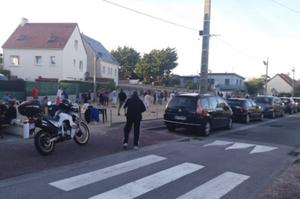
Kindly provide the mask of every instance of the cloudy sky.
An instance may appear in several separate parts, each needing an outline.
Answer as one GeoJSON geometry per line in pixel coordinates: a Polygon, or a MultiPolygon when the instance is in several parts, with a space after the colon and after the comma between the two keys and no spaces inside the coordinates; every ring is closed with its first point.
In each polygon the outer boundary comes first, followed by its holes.
{"type": "MultiPolygon", "coordinates": [[[[81,32],[99,41],[109,50],[115,49],[119,46],[130,46],[142,54],[147,53],[153,49],[160,49],[168,47],[176,48],[178,55],[178,67],[172,72],[182,75],[195,75],[199,73],[200,69],[202,41],[196,30],[202,30],[203,18],[204,0],[111,0],[111,1],[153,16],[177,23],[191,28],[183,28],[162,22],[113,5],[102,0],[75,0],[71,1],[63,0],[10,0],[1,2],[0,22],[1,26],[0,37],[0,44],[2,45],[19,24],[23,16],[31,22],[77,22],[81,32]]],[[[300,79],[300,0],[212,0],[211,17],[211,33],[217,36],[211,37],[210,44],[209,69],[213,72],[234,72],[248,78],[262,76],[266,71],[262,61],[269,58],[269,76],[278,73],[292,73],[292,68],[295,67],[297,79],[300,79]]]]}

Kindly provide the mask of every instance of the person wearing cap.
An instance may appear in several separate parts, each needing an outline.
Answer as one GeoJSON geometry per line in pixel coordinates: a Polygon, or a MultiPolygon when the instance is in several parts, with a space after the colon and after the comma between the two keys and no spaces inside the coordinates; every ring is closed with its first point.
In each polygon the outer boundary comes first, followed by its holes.
{"type": "Polygon", "coordinates": [[[140,128],[140,123],[142,119],[142,113],[146,110],[145,106],[143,102],[138,96],[137,92],[135,91],[134,91],[131,97],[126,101],[124,105],[124,109],[126,110],[126,124],[124,128],[123,148],[127,148],[128,144],[129,134],[132,128],[132,125],[134,125],[134,139],[133,146],[134,144],[134,149],[138,149],[139,142],[140,128]]]}

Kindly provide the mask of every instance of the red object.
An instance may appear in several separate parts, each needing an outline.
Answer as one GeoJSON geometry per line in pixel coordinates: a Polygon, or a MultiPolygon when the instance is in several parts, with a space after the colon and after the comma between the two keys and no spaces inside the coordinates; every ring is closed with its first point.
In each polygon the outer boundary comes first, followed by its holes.
{"type": "Polygon", "coordinates": [[[32,96],[33,98],[37,98],[38,96],[38,90],[35,86],[32,90],[32,96]]]}

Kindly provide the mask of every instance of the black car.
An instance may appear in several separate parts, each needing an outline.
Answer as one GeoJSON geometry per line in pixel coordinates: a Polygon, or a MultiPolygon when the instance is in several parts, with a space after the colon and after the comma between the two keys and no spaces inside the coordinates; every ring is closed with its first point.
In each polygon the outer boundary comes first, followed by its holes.
{"type": "Polygon", "coordinates": [[[258,120],[262,121],[264,117],[263,111],[261,107],[256,104],[253,100],[244,98],[229,98],[227,101],[227,102],[230,106],[233,112],[233,120],[236,121],[241,121],[245,123],[248,123],[253,120],[258,120]]]}
{"type": "Polygon", "coordinates": [[[200,95],[196,93],[191,93],[189,94],[182,94],[173,96],[169,102],[166,108],[164,116],[164,121],[167,127],[170,131],[174,131],[177,128],[183,127],[192,129],[200,132],[205,135],[209,135],[212,129],[219,128],[232,128],[232,111],[230,107],[225,100],[220,97],[216,96],[208,95],[200,95]]]}
{"type": "Polygon", "coordinates": [[[292,97],[280,97],[281,100],[284,104],[284,111],[287,113],[292,114],[298,112],[297,108],[297,104],[293,99],[292,97]]]}
{"type": "Polygon", "coordinates": [[[300,97],[293,97],[293,99],[295,102],[297,106],[297,111],[300,112],[300,97]]]}
{"type": "Polygon", "coordinates": [[[257,105],[262,107],[263,111],[265,117],[269,117],[274,118],[278,116],[284,116],[284,111],[283,104],[280,98],[279,98],[275,96],[257,96],[255,100],[255,102],[257,105]]]}

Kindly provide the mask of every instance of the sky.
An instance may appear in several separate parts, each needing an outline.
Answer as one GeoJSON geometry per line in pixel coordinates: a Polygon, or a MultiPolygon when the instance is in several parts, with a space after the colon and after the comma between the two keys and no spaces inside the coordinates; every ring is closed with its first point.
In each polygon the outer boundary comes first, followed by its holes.
{"type": "MultiPolygon", "coordinates": [[[[111,1],[141,12],[186,26],[192,29],[175,26],[116,6],[101,0],[74,0],[70,1],[64,0],[10,0],[1,2],[0,23],[0,46],[4,43],[20,23],[22,17],[27,18],[30,23],[65,23],[74,22],[78,23],[81,32],[101,42],[109,51],[124,46],[132,47],[142,55],[149,52],[153,49],[175,48],[178,54],[178,66],[173,70],[173,74],[186,75],[199,75],[201,64],[201,57],[202,39],[198,34],[198,30],[203,30],[204,0],[111,0],[111,1]]],[[[300,0],[211,0],[211,30],[209,60],[209,71],[215,73],[234,72],[248,79],[264,75],[266,70],[263,61],[269,59],[269,77],[279,73],[284,73],[292,75],[292,69],[295,68],[295,79],[300,79],[300,0]]]]}

